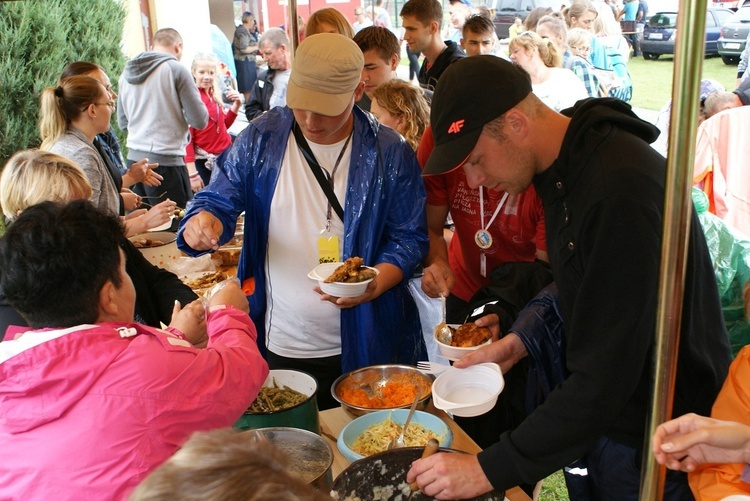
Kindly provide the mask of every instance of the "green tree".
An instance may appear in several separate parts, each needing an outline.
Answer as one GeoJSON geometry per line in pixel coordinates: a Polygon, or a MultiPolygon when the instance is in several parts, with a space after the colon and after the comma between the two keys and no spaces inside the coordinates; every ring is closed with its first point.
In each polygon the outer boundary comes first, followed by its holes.
{"type": "MultiPolygon", "coordinates": [[[[125,62],[121,47],[125,13],[123,6],[118,0],[24,0],[0,3],[0,168],[15,151],[39,146],[38,120],[39,100],[42,89],[55,83],[63,67],[70,62],[81,60],[94,62],[102,66],[115,84],[125,62]]],[[[0,235],[4,218],[0,216],[0,235]]]]}

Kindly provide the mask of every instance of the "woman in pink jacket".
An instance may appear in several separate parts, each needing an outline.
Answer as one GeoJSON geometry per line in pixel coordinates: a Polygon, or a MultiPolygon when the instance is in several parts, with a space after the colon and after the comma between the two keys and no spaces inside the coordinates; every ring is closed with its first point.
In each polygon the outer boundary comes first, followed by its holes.
{"type": "Polygon", "coordinates": [[[122,229],[116,217],[104,214],[84,200],[62,205],[48,202],[25,209],[0,240],[0,285],[12,306],[29,322],[30,330],[0,344],[0,442],[6,460],[0,462],[0,500],[44,500],[125,499],[137,484],[179,448],[192,432],[231,425],[251,403],[269,372],[257,349],[255,328],[249,317],[246,297],[236,284],[229,284],[214,294],[205,310],[197,305],[192,311],[199,322],[205,314],[206,330],[192,330],[187,336],[176,329],[161,330],[133,323],[135,292],[125,269],[124,255],[117,242],[122,229]]]}

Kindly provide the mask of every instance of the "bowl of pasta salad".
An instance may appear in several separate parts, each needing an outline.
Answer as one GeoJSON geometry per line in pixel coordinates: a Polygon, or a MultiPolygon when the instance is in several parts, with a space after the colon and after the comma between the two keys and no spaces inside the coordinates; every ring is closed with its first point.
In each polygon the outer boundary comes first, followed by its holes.
{"type": "MultiPolygon", "coordinates": [[[[390,410],[373,412],[358,417],[345,426],[338,436],[337,446],[342,455],[351,462],[386,450],[390,442],[400,434],[404,422],[408,414],[408,409],[390,410]]],[[[406,430],[405,439],[406,447],[423,447],[431,437],[439,441],[440,447],[450,447],[453,437],[452,433],[448,425],[440,418],[432,414],[416,410],[406,430]]]]}

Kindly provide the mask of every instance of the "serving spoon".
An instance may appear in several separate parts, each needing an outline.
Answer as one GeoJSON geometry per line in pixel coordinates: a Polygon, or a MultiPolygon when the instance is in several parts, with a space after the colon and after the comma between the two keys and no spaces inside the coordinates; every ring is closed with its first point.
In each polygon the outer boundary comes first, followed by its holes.
{"type": "Polygon", "coordinates": [[[409,413],[405,421],[401,432],[399,436],[391,441],[388,446],[387,450],[406,447],[404,436],[408,425],[413,415],[421,395],[418,390],[413,402],[411,405],[409,413]]]}
{"type": "Polygon", "coordinates": [[[442,291],[440,294],[441,304],[442,318],[441,322],[435,328],[435,335],[438,340],[442,343],[447,345],[451,345],[452,339],[452,332],[450,328],[446,323],[446,299],[442,291]]]}

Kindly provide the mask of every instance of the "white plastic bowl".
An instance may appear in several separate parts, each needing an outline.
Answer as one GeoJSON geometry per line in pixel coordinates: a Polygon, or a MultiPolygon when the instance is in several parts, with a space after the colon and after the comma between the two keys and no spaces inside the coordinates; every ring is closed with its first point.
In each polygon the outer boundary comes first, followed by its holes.
{"type": "MultiPolygon", "coordinates": [[[[465,355],[483,346],[490,344],[493,340],[491,339],[480,345],[472,347],[455,347],[441,342],[434,332],[433,337],[439,349],[440,354],[447,359],[453,361],[457,361],[465,355]]],[[[461,324],[447,324],[453,328],[458,328],[461,324]]]]}
{"type": "MultiPolygon", "coordinates": [[[[308,278],[318,281],[319,288],[326,294],[337,297],[356,297],[361,295],[366,291],[368,284],[374,279],[369,279],[362,282],[352,283],[337,282],[327,283],[324,280],[332,274],[337,268],[343,264],[342,262],[337,262],[333,263],[324,263],[319,265],[308,274],[308,278]]],[[[380,272],[376,268],[366,267],[375,271],[376,275],[380,272]]]]}
{"type": "Polygon", "coordinates": [[[484,363],[461,369],[452,367],[439,375],[433,383],[432,388],[433,403],[435,407],[461,417],[471,417],[484,414],[493,408],[499,395],[504,387],[504,380],[500,367],[493,363],[484,363]]]}
{"type": "Polygon", "coordinates": [[[148,232],[129,237],[129,240],[134,241],[141,239],[146,239],[161,242],[161,244],[148,247],[138,247],[139,250],[149,262],[157,266],[162,267],[178,258],[182,255],[177,246],[176,241],[176,233],[164,231],[162,232],[148,232]]]}

